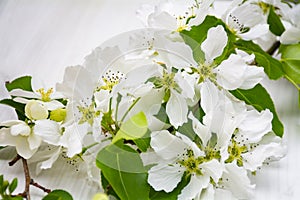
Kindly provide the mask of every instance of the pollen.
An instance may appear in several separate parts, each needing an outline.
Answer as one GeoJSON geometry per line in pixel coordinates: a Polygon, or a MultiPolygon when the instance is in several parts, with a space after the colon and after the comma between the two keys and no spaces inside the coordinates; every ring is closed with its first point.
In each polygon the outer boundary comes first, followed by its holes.
{"type": "Polygon", "coordinates": [[[105,90],[112,91],[113,87],[118,84],[119,84],[122,79],[124,79],[125,75],[122,73],[118,71],[116,72],[111,71],[113,70],[109,70],[104,74],[106,75],[102,76],[102,80],[104,84],[96,89],[99,90],[105,90]]]}
{"type": "Polygon", "coordinates": [[[82,123],[88,122],[92,127],[94,120],[94,118],[98,117],[100,114],[100,113],[95,111],[95,104],[93,101],[90,106],[86,107],[80,106],[77,107],[79,111],[82,115],[81,119],[79,120],[79,124],[84,124],[82,123]]]}
{"type": "Polygon", "coordinates": [[[41,97],[41,100],[45,102],[47,102],[51,101],[51,98],[50,97],[53,92],[53,88],[51,88],[45,92],[45,89],[43,88],[36,90],[36,92],[40,93],[41,97]]]}

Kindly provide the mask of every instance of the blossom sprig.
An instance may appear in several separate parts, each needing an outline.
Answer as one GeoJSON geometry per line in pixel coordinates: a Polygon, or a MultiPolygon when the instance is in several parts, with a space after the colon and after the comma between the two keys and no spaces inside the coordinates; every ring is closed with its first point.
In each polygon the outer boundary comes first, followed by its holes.
{"type": "MultiPolygon", "coordinates": [[[[119,199],[184,199],[249,199],[254,196],[255,184],[250,179],[258,170],[283,157],[286,152],[282,139],[284,129],[268,91],[263,87],[262,80],[268,78],[274,80],[285,77],[299,90],[299,44],[297,18],[298,5],[279,1],[241,0],[234,1],[220,18],[210,15],[213,11],[213,1],[188,1],[179,3],[171,0],[162,2],[154,7],[147,5],[142,7],[137,13],[146,23],[147,29],[127,33],[111,40],[123,42],[114,45],[110,42],[96,49],[87,57],[82,65],[67,67],[62,83],[58,83],[55,88],[46,89],[42,88],[34,89],[29,76],[22,77],[5,84],[11,99],[2,99],[0,103],[13,107],[19,119],[0,123],[0,146],[15,146],[18,155],[16,160],[22,159],[28,181],[27,161],[37,164],[37,174],[43,169],[50,169],[55,161],[61,156],[70,160],[80,160],[80,164],[86,164],[88,178],[98,183],[101,188],[95,198],[105,198],[109,195],[119,199]]],[[[24,194],[18,196],[28,198],[30,180],[24,194]]]]}

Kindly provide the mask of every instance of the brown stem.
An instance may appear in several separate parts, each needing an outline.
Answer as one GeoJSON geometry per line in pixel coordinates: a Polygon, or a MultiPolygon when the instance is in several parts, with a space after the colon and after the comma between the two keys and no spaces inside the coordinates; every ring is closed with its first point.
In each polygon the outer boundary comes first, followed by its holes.
{"type": "Polygon", "coordinates": [[[267,50],[267,53],[272,56],[280,46],[280,42],[278,41],[274,43],[270,48],[270,49],[267,50]]]}
{"type": "Polygon", "coordinates": [[[21,156],[17,154],[17,156],[7,164],[9,164],[9,166],[12,166],[18,161],[22,158],[21,156]]]}
{"type": "Polygon", "coordinates": [[[39,184],[32,179],[31,178],[30,184],[38,188],[47,193],[50,193],[51,191],[51,190],[44,187],[39,184]]]}
{"type": "Polygon", "coordinates": [[[28,166],[27,161],[26,159],[22,158],[23,167],[25,176],[25,189],[23,194],[25,194],[25,198],[28,200],[30,200],[30,190],[29,192],[31,180],[28,166]]]}

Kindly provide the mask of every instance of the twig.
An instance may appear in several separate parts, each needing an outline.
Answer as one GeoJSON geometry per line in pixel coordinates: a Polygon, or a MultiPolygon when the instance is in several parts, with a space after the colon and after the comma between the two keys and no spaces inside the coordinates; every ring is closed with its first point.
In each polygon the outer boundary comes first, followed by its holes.
{"type": "Polygon", "coordinates": [[[10,165],[8,166],[12,166],[23,157],[19,156],[21,155],[17,155],[13,160],[8,163],[10,165]]]}
{"type": "Polygon", "coordinates": [[[278,41],[274,43],[270,48],[270,49],[267,50],[267,53],[272,56],[280,46],[280,42],[278,41]]]}
{"type": "Polygon", "coordinates": [[[51,191],[51,190],[44,187],[39,184],[32,179],[31,178],[30,185],[32,185],[38,188],[47,193],[50,193],[51,191]]]}
{"type": "Polygon", "coordinates": [[[26,159],[22,158],[23,167],[25,176],[25,189],[23,194],[25,194],[25,198],[28,200],[30,200],[30,190],[29,192],[31,180],[28,166],[27,161],[26,159]]]}

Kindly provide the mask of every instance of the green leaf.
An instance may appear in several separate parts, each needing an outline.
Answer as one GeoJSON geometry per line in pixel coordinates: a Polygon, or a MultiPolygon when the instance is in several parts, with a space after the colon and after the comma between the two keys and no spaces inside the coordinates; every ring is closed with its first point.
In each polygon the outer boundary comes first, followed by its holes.
{"type": "Polygon", "coordinates": [[[168,124],[170,124],[168,116],[166,112],[166,103],[163,103],[160,108],[159,112],[155,115],[153,116],[155,117],[162,122],[168,124]]]}
{"type": "Polygon", "coordinates": [[[245,41],[240,39],[235,42],[235,46],[239,49],[244,51],[248,53],[249,54],[255,54],[255,60],[258,65],[264,67],[264,70],[266,74],[267,74],[269,78],[275,80],[281,78],[284,74],[282,68],[282,64],[277,60],[268,54],[263,50],[256,44],[255,44],[251,41],[245,41]]]}
{"type": "Polygon", "coordinates": [[[73,198],[67,191],[61,190],[54,190],[51,192],[42,199],[43,200],[73,200],[73,198]]]}
{"type": "Polygon", "coordinates": [[[19,119],[24,121],[26,119],[25,112],[25,105],[21,103],[16,102],[11,99],[2,99],[4,100],[0,100],[0,104],[8,105],[9,106],[13,107],[18,115],[18,117],[19,119]]]}
{"type": "Polygon", "coordinates": [[[122,200],[131,200],[135,199],[144,200],[148,200],[149,193],[150,187],[147,182],[147,171],[143,164],[141,159],[139,155],[135,150],[128,146],[123,144],[121,141],[114,144],[109,145],[100,151],[97,156],[96,163],[97,167],[100,168],[104,176],[118,196],[122,200]]]}
{"type": "Polygon", "coordinates": [[[267,23],[269,24],[269,28],[272,33],[278,36],[282,35],[282,34],[285,30],[285,29],[279,16],[275,13],[275,9],[274,6],[270,6],[269,14],[268,16],[267,23]]]}
{"type": "Polygon", "coordinates": [[[181,181],[175,189],[171,192],[167,193],[163,191],[156,191],[152,188],[151,187],[150,196],[150,200],[177,200],[178,195],[180,194],[182,189],[189,183],[190,179],[190,177],[186,177],[186,174],[184,174],[182,179],[181,181]]]}
{"type": "Polygon", "coordinates": [[[102,172],[101,173],[101,183],[104,190],[107,195],[111,195],[115,197],[117,200],[121,200],[120,199],[109,183],[105,177],[104,176],[102,172]]]}
{"type": "Polygon", "coordinates": [[[16,79],[11,82],[6,82],[6,84],[5,85],[8,91],[11,91],[15,89],[21,89],[27,91],[33,91],[31,85],[31,81],[32,77],[30,76],[22,76],[24,77],[20,77],[16,79]]]}
{"type": "Polygon", "coordinates": [[[16,178],[14,178],[10,184],[9,186],[9,190],[10,194],[13,193],[16,188],[18,184],[18,179],[16,178]]]}
{"type": "Polygon", "coordinates": [[[114,143],[122,139],[130,140],[134,140],[140,138],[142,138],[146,133],[148,129],[148,126],[147,119],[144,113],[142,112],[140,112],[132,117],[121,125],[120,129],[117,133],[115,137],[113,138],[112,143],[114,143]]]}
{"type": "Polygon", "coordinates": [[[272,128],[275,134],[278,136],[282,137],[284,132],[284,128],[276,112],[276,110],[273,102],[270,96],[264,87],[259,84],[254,87],[254,88],[247,90],[238,89],[233,91],[230,91],[234,96],[241,100],[245,101],[246,104],[251,105],[257,110],[260,111],[267,109],[268,109],[273,113],[272,128]]]}
{"type": "Polygon", "coordinates": [[[150,139],[151,141],[150,137],[151,138],[150,134],[151,134],[149,130],[147,130],[146,134],[141,138],[140,138],[133,140],[133,141],[142,152],[146,152],[150,146],[150,139]]]}
{"type": "Polygon", "coordinates": [[[196,135],[193,128],[192,121],[193,120],[188,119],[188,122],[184,124],[178,128],[178,132],[185,135],[191,139],[193,142],[194,140],[196,136],[196,135]]]}
{"type": "Polygon", "coordinates": [[[300,84],[300,44],[295,44],[291,45],[281,45],[280,48],[281,55],[282,59],[281,60],[283,65],[283,69],[286,74],[288,77],[289,78],[297,84],[300,84]]]}
{"type": "Polygon", "coordinates": [[[234,52],[233,40],[234,42],[235,40],[235,35],[228,29],[226,25],[222,20],[217,18],[213,16],[207,16],[203,22],[203,23],[197,26],[193,26],[190,31],[184,30],[180,33],[184,40],[186,44],[190,46],[193,52],[193,56],[195,60],[196,61],[200,63],[204,63],[205,59],[204,53],[201,49],[201,45],[202,43],[207,37],[208,30],[213,27],[215,27],[219,25],[222,25],[224,29],[227,33],[228,39],[228,43],[224,49],[223,54],[214,60],[215,64],[219,64],[221,62],[225,59],[229,57],[230,54],[234,52]]]}

